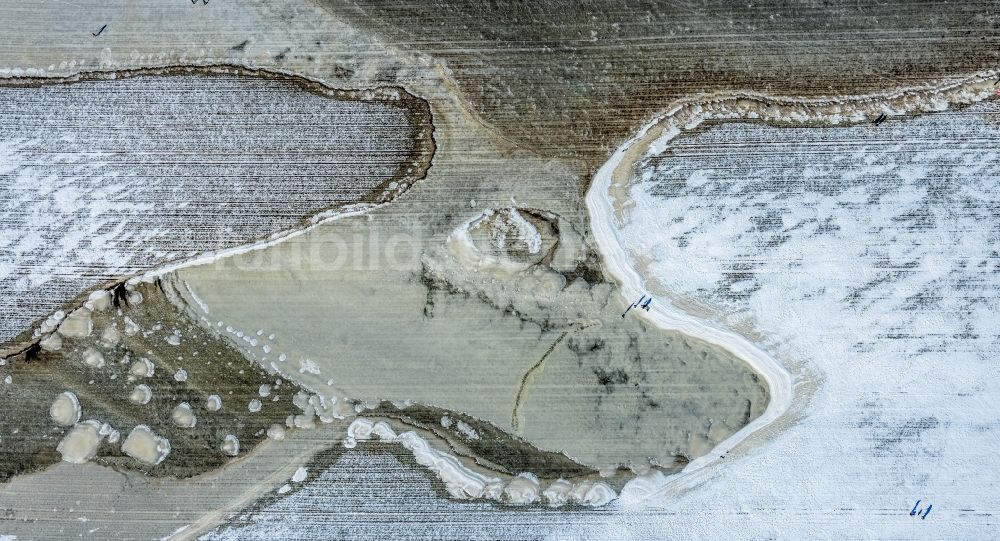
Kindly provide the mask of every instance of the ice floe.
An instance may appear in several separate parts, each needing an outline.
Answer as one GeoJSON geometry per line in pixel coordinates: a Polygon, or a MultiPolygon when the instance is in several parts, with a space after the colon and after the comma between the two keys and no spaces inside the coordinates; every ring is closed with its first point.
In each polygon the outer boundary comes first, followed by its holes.
{"type": "Polygon", "coordinates": [[[122,452],[135,459],[147,465],[158,465],[169,455],[171,448],[168,440],[156,434],[147,425],[138,425],[131,430],[121,447],[122,452]]]}

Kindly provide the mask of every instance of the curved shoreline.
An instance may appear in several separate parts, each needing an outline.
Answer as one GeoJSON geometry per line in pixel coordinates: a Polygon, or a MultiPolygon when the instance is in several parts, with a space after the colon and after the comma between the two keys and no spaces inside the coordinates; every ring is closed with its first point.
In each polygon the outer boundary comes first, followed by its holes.
{"type": "MultiPolygon", "coordinates": [[[[590,218],[591,230],[604,267],[618,284],[624,300],[648,293],[647,282],[634,266],[617,224],[624,220],[620,204],[630,185],[630,174],[634,165],[649,155],[663,153],[669,141],[707,121],[759,121],[798,126],[806,124],[833,125],[866,122],[880,115],[899,116],[946,110],[950,105],[966,105],[984,100],[993,94],[994,70],[979,73],[937,86],[837,99],[796,99],[752,93],[737,93],[681,100],[667,111],[653,118],[619,147],[595,174],[585,199],[590,218]]],[[[693,316],[669,302],[658,302],[639,316],[664,329],[677,331],[722,347],[740,358],[766,380],[771,397],[765,412],[704,455],[690,462],[681,472],[668,476],[658,473],[637,477],[627,483],[621,492],[619,502],[630,504],[690,487],[696,482],[695,475],[721,460],[722,456],[761,429],[784,417],[795,398],[792,375],[780,361],[742,335],[714,322],[693,316]]]]}
{"type": "MultiPolygon", "coordinates": [[[[758,430],[778,419],[789,409],[793,396],[791,373],[765,351],[737,333],[711,325],[663,303],[654,303],[649,311],[640,315],[659,327],[680,332],[726,349],[745,362],[767,382],[770,398],[765,412],[715,447],[710,453],[694,459],[679,473],[669,476],[660,476],[655,492],[666,491],[693,473],[719,460],[718,456],[728,451],[758,430]]],[[[585,201],[591,214],[592,231],[605,268],[619,284],[619,290],[625,298],[635,298],[646,292],[643,279],[633,267],[628,264],[628,256],[613,227],[611,198],[604,196],[611,187],[612,174],[622,163],[627,151],[633,143],[634,139],[619,147],[608,162],[598,170],[585,201]]],[[[653,491],[639,488],[635,479],[626,484],[621,493],[627,500],[630,492],[639,490],[652,496],[653,491]]]]}
{"type": "MultiPolygon", "coordinates": [[[[58,310],[68,311],[83,304],[91,292],[109,288],[149,273],[164,273],[176,268],[192,265],[273,244],[300,234],[333,217],[358,214],[388,204],[404,194],[416,183],[426,178],[436,152],[435,127],[430,102],[399,85],[376,85],[368,87],[339,88],[319,78],[281,69],[255,66],[243,63],[211,63],[200,64],[166,64],[132,68],[85,70],[62,76],[48,75],[31,70],[0,70],[0,88],[35,88],[105,82],[143,77],[220,76],[276,81],[292,85],[303,92],[342,102],[381,103],[402,109],[411,123],[413,147],[409,157],[399,162],[394,172],[362,197],[352,201],[334,202],[298,215],[295,222],[258,236],[250,236],[241,243],[156,262],[125,274],[109,272],[111,268],[100,268],[99,280],[84,288],[77,294],[62,301],[50,314],[58,310]]],[[[0,341],[0,356],[15,355],[38,342],[37,329],[49,315],[41,315],[8,338],[0,341]]]]}

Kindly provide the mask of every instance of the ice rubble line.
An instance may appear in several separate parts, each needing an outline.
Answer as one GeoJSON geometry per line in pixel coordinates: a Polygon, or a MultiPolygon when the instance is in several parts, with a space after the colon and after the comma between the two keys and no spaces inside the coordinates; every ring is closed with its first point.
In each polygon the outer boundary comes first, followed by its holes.
{"type": "Polygon", "coordinates": [[[616,498],[614,490],[604,482],[582,481],[574,484],[560,478],[542,491],[538,478],[530,473],[522,473],[516,476],[505,485],[501,479],[479,473],[463,465],[457,457],[431,447],[426,440],[413,431],[398,434],[384,421],[375,422],[359,416],[349,426],[343,443],[346,448],[352,448],[360,441],[376,439],[400,444],[412,453],[416,462],[434,472],[442,481],[451,496],[460,499],[488,499],[505,502],[514,505],[525,505],[535,503],[543,496],[549,506],[558,507],[569,502],[594,507],[604,506],[616,498]]]}
{"type": "MultiPolygon", "coordinates": [[[[991,69],[941,85],[898,90],[894,92],[826,99],[785,98],[747,92],[739,92],[679,100],[673,107],[649,121],[631,138],[623,143],[597,171],[585,199],[590,217],[592,232],[604,266],[619,284],[624,299],[632,299],[648,293],[644,279],[633,266],[616,223],[615,188],[622,189],[634,164],[646,157],[662,153],[670,141],[707,120],[739,121],[752,119],[791,125],[818,123],[832,125],[864,122],[882,114],[893,116],[946,110],[951,105],[965,105],[984,100],[992,95],[998,71],[991,69]]],[[[767,383],[771,395],[768,407],[762,415],[722,442],[707,454],[692,461],[680,472],[670,476],[657,471],[631,479],[622,490],[620,500],[624,504],[637,504],[647,499],[691,487],[698,482],[698,474],[755,432],[781,418],[789,410],[794,396],[792,376],[778,360],[743,336],[712,322],[694,317],[665,300],[651,305],[652,310],[638,315],[665,329],[677,331],[725,348],[749,364],[767,383]]]]}
{"type": "Polygon", "coordinates": [[[389,203],[363,203],[349,205],[315,214],[308,221],[308,225],[291,230],[279,232],[265,239],[253,243],[221,250],[206,252],[195,257],[178,261],[170,262],[130,278],[125,282],[133,285],[140,282],[150,283],[167,274],[188,267],[210,264],[222,259],[268,248],[290,239],[306,234],[315,228],[326,223],[339,219],[363,215],[382,207],[389,203]]]}
{"type": "MultiPolygon", "coordinates": [[[[478,472],[468,467],[455,455],[432,447],[426,439],[411,430],[398,435],[386,421],[374,422],[363,417],[355,417],[366,409],[365,403],[356,403],[352,415],[353,419],[341,443],[347,448],[354,448],[359,441],[379,440],[400,445],[411,452],[417,463],[428,469],[442,481],[451,496],[458,499],[487,499],[511,505],[527,505],[544,500],[549,507],[558,507],[569,503],[597,507],[606,505],[618,496],[606,482],[586,480],[575,483],[560,478],[543,490],[537,476],[529,472],[521,472],[505,483],[501,478],[478,472]]],[[[472,427],[461,421],[457,421],[456,428],[471,439],[478,439],[479,435],[472,427]]],[[[266,432],[271,439],[284,439],[284,426],[272,425],[266,432]]],[[[323,394],[305,384],[299,383],[303,388],[315,394],[311,398],[318,398],[323,394]]],[[[298,404],[299,394],[292,400],[300,409],[313,408],[305,402],[298,404]]],[[[222,327],[223,321],[213,325],[205,317],[199,316],[210,328],[222,327]]],[[[291,492],[291,485],[284,485],[278,489],[278,495],[291,492]]],[[[225,329],[229,334],[244,335],[236,328],[230,326],[225,329]]],[[[332,397],[335,403],[349,403],[350,399],[341,392],[342,401],[332,397]]],[[[285,421],[289,427],[312,428],[295,422],[285,421]]],[[[271,367],[279,374],[285,375],[277,364],[271,362],[271,367]]],[[[452,425],[452,420],[446,416],[441,419],[444,426],[452,425]]],[[[271,391],[262,384],[260,393],[263,397],[271,391]]],[[[346,417],[333,415],[340,420],[346,417]]],[[[326,384],[332,386],[332,380],[326,384]]],[[[263,330],[256,332],[261,335],[263,330]]]]}

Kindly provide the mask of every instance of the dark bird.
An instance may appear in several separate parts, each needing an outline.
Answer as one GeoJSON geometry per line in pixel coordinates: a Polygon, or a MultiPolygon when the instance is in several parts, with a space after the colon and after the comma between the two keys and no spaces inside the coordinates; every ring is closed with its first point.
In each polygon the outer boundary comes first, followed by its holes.
{"type": "Polygon", "coordinates": [[[112,302],[115,307],[120,307],[123,305],[128,306],[129,303],[128,298],[128,291],[126,288],[124,283],[120,283],[112,289],[112,302]]]}
{"type": "Polygon", "coordinates": [[[96,33],[92,33],[93,36],[96,37],[100,36],[106,28],[107,28],[108,24],[104,24],[96,33]]]}

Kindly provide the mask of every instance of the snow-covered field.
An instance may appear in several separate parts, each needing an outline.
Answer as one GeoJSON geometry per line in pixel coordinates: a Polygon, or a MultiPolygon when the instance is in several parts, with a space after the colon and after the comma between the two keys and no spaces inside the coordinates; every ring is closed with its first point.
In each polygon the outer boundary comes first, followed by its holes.
{"type": "Polygon", "coordinates": [[[676,497],[648,500],[643,514],[661,508],[673,517],[636,527],[638,536],[723,531],[750,538],[801,538],[821,532],[828,538],[990,538],[998,523],[992,514],[1000,505],[1000,411],[995,407],[1000,379],[1000,155],[1000,107],[993,101],[966,108],[874,125],[822,128],[782,128],[746,123],[716,125],[670,141],[662,158],[646,158],[638,164],[640,180],[628,190],[633,204],[616,236],[650,287],[665,290],[715,311],[714,323],[759,332],[758,342],[797,371],[796,385],[816,390],[801,395],[778,429],[733,461],[721,461],[697,488],[676,497]],[[918,500],[934,509],[925,519],[910,514],[918,500]]]}
{"type": "Polygon", "coordinates": [[[367,102],[327,98],[301,89],[287,81],[229,75],[190,75],[182,76],[140,76],[72,84],[52,84],[34,88],[0,87],[0,255],[0,342],[5,341],[87,289],[105,281],[166,262],[247,243],[293,227],[312,214],[346,203],[354,203],[391,180],[414,145],[410,138],[411,120],[403,107],[384,101],[367,102]]]}

